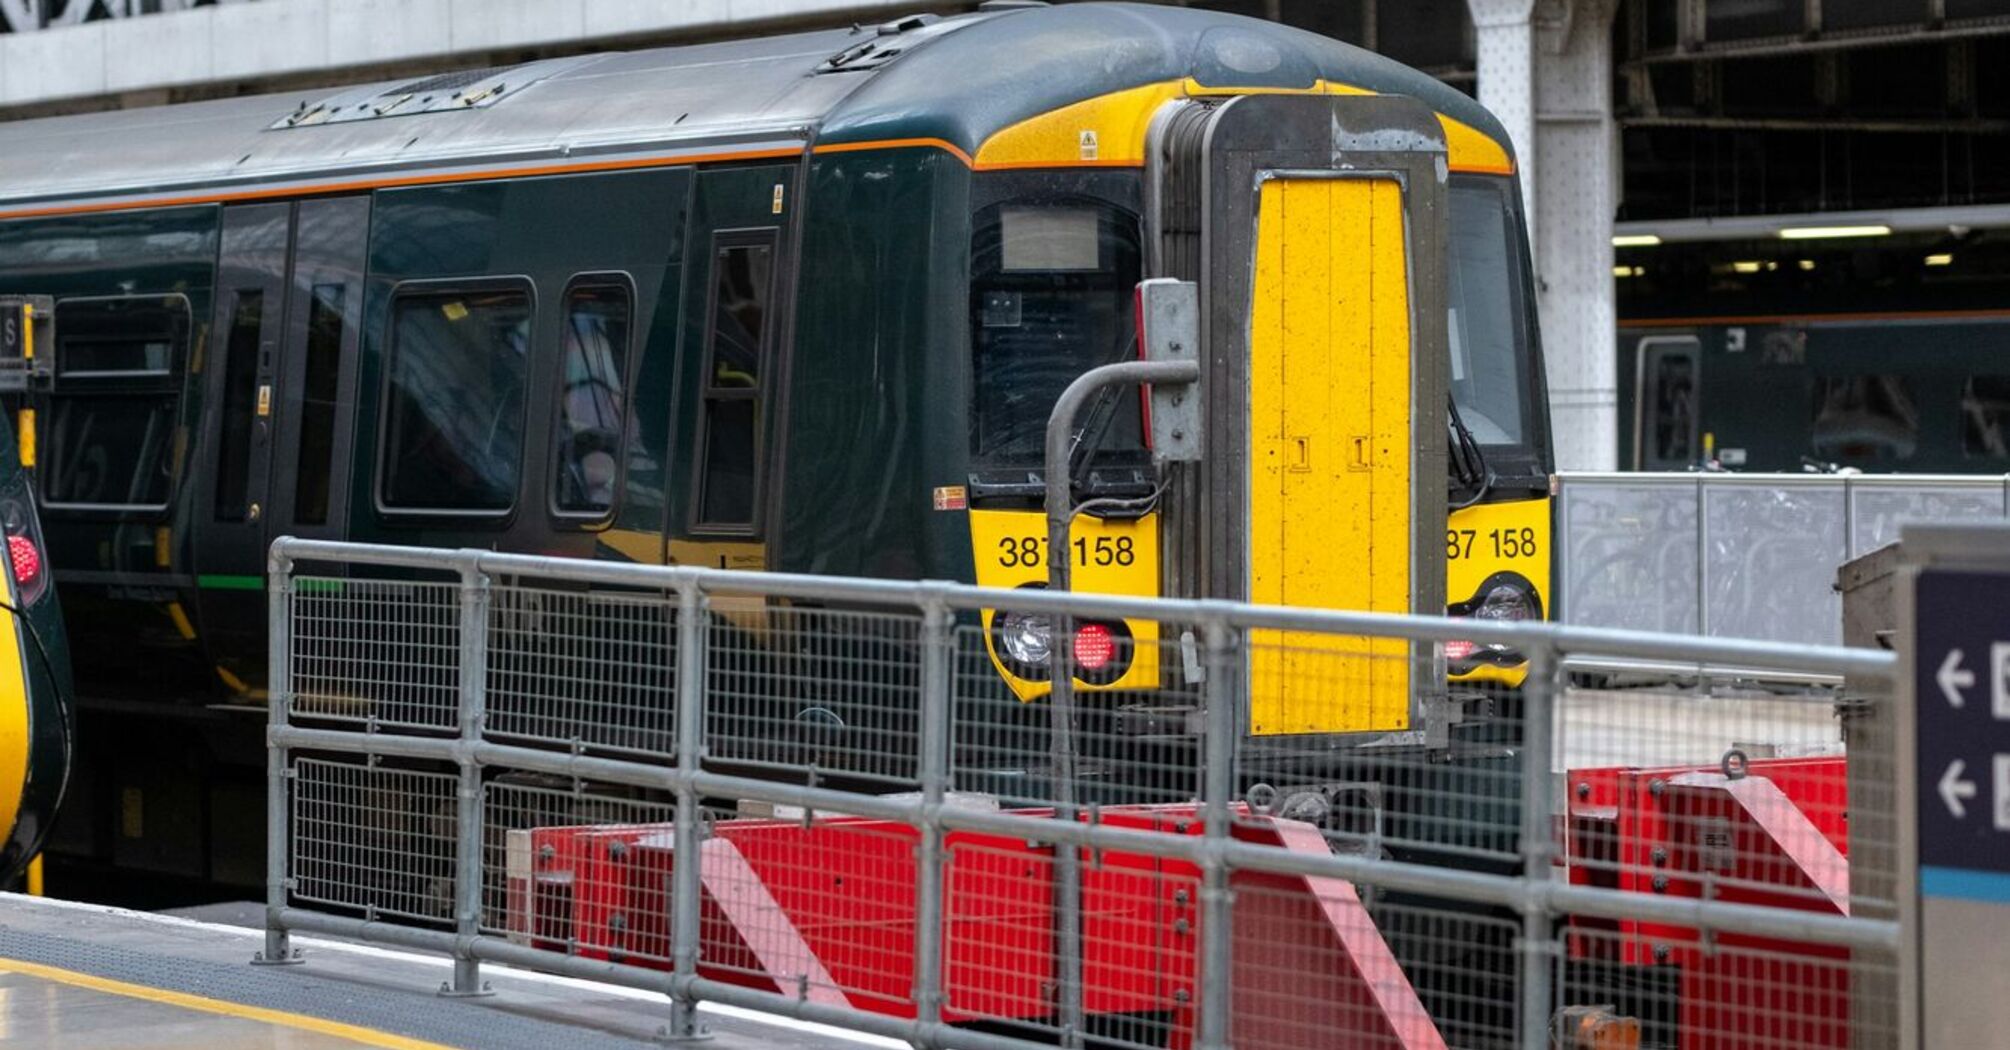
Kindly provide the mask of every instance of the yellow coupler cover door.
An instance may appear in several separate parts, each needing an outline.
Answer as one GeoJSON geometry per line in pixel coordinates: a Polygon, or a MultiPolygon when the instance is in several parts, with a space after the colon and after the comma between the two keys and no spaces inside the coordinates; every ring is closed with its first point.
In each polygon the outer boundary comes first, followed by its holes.
{"type": "MultiPolygon", "coordinates": [[[[1209,596],[1296,607],[1399,613],[1442,613],[1444,582],[1446,349],[1441,231],[1447,166],[1443,130],[1427,106],[1403,97],[1244,95],[1203,111],[1168,109],[1157,121],[1160,200],[1200,199],[1207,456],[1201,517],[1198,574],[1209,596]],[[1198,155],[1205,177],[1201,194],[1180,198],[1181,157],[1198,155]]],[[[1432,734],[1425,693],[1443,689],[1433,646],[1405,641],[1259,629],[1249,635],[1246,723],[1251,736],[1432,734]]]]}
{"type": "MultiPolygon", "coordinates": [[[[1410,611],[1412,553],[1410,299],[1402,186],[1395,178],[1273,177],[1261,183],[1250,338],[1249,421],[1249,597],[1255,603],[1400,613],[1410,611]]],[[[1259,735],[1407,730],[1411,695],[1407,642],[1260,630],[1251,634],[1250,731],[1259,735]]]]}

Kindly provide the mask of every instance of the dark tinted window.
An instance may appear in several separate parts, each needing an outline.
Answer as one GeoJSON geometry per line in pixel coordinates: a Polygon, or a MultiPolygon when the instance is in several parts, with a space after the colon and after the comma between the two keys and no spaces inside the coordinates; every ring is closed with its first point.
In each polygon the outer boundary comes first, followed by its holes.
{"type": "Polygon", "coordinates": [[[53,505],[161,509],[170,501],[179,376],[186,354],[190,312],[188,302],[179,296],[66,300],[57,309],[56,379],[42,426],[40,481],[45,501],[53,505]]]}
{"type": "MultiPolygon", "coordinates": [[[[168,331],[142,332],[138,328],[147,324],[148,318],[130,318],[134,327],[123,332],[118,324],[92,324],[73,338],[65,336],[59,369],[65,377],[86,378],[150,375],[165,375],[171,367],[175,345],[168,331]]],[[[77,314],[76,310],[65,310],[65,314],[77,314]]]]}
{"type": "Polygon", "coordinates": [[[774,233],[767,231],[757,234],[734,234],[714,248],[705,398],[702,471],[698,504],[698,525],[746,528],[754,524],[759,478],[760,385],[772,332],[774,233]]]}
{"type": "Polygon", "coordinates": [[[294,519],[299,524],[325,524],[328,515],[334,439],[338,410],[346,284],[314,285],[309,310],[297,465],[294,519]]]}
{"type": "MultiPolygon", "coordinates": [[[[1084,200],[1047,204],[1002,204],[979,211],[974,228],[970,312],[974,359],[971,445],[979,465],[1039,465],[1044,455],[1044,430],[1056,400],[1069,383],[1091,368],[1137,357],[1133,301],[1141,270],[1137,219],[1114,206],[1084,200]]],[[[1084,434],[1101,434],[1101,449],[1142,448],[1140,402],[1134,389],[1103,398],[1083,414],[1084,434]]]]}
{"type": "Polygon", "coordinates": [[[525,378],[531,323],[531,300],[526,290],[491,290],[402,294],[393,303],[389,398],[382,496],[386,507],[428,510],[500,512],[512,506],[519,476],[525,378]]]}
{"type": "Polygon", "coordinates": [[[2010,375],[1971,376],[1964,385],[1961,406],[1964,455],[1974,457],[2010,458],[2010,375]]]}
{"type": "Polygon", "coordinates": [[[758,416],[757,403],[749,399],[717,402],[708,413],[707,450],[707,472],[700,519],[707,524],[743,524],[752,522],[755,494],[755,451],[758,416]]]}
{"type": "Polygon", "coordinates": [[[629,292],[621,286],[587,286],[574,288],[567,296],[564,328],[555,457],[554,500],[559,511],[600,514],[612,509],[625,428],[628,395],[625,386],[631,308],[629,292]]]}
{"type": "Polygon", "coordinates": [[[174,427],[174,398],[127,395],[54,397],[43,441],[44,492],[47,503],[59,504],[160,508],[167,504],[169,493],[169,455],[174,427]]]}
{"type": "Polygon", "coordinates": [[[1641,442],[1642,470],[1682,469],[1698,462],[1697,369],[1696,341],[1686,338],[1676,345],[1647,345],[1643,352],[1641,442]]]}
{"type": "Polygon", "coordinates": [[[1907,378],[1894,374],[1817,377],[1813,439],[1816,456],[1848,461],[1907,459],[1913,456],[1918,446],[1919,420],[1917,404],[1907,378]]]}
{"type": "Polygon", "coordinates": [[[1530,399],[1525,325],[1517,291],[1519,249],[1507,196],[1513,185],[1504,179],[1460,178],[1451,183],[1448,259],[1448,341],[1451,355],[1450,386],[1461,417],[1480,445],[1526,445],[1530,399]]]}
{"type": "Polygon", "coordinates": [[[241,290],[236,292],[228,334],[224,346],[224,396],[221,419],[214,512],[218,521],[243,521],[246,517],[253,428],[256,408],[256,384],[264,301],[262,290],[241,290]]]}

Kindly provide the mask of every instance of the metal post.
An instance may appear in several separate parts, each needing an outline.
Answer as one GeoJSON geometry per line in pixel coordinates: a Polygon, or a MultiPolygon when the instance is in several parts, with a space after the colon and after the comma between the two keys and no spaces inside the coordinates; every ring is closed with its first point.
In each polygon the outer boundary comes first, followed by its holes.
{"type": "Polygon", "coordinates": [[[286,728],[291,703],[293,560],[282,550],[285,538],[276,541],[268,558],[268,711],[267,770],[267,900],[265,946],[251,961],[256,965],[281,965],[303,962],[300,952],[291,946],[289,934],[278,918],[288,905],[289,819],[290,792],[287,750],[275,732],[286,728]]]}
{"type": "Polygon", "coordinates": [[[473,942],[479,937],[483,898],[484,802],[481,767],[474,754],[484,732],[490,598],[490,577],[480,569],[476,555],[465,556],[460,567],[459,620],[459,733],[464,746],[459,765],[456,864],[454,889],[457,948],[452,982],[443,984],[439,994],[456,998],[492,995],[492,989],[480,978],[480,963],[471,950],[473,942]]]}
{"type": "Polygon", "coordinates": [[[697,1018],[697,1001],[689,987],[697,975],[700,941],[703,830],[699,799],[690,777],[702,761],[706,694],[705,595],[695,581],[681,586],[678,619],[678,672],[676,737],[677,771],[671,888],[673,982],[671,1019],[663,1037],[675,1041],[694,1041],[710,1035],[697,1018]]]}
{"type": "Polygon", "coordinates": [[[941,1022],[944,999],[942,984],[942,958],[944,933],[945,833],[938,816],[947,792],[951,727],[951,684],[954,615],[947,604],[936,598],[923,604],[919,768],[923,813],[917,857],[916,913],[913,999],[916,1005],[916,1026],[925,1037],[941,1022]]]}
{"type": "MultiPolygon", "coordinates": [[[[1199,364],[1194,361],[1134,361],[1096,367],[1082,374],[1063,391],[1050,414],[1045,437],[1045,475],[1048,546],[1049,590],[1057,594],[1070,589],[1069,529],[1074,510],[1071,473],[1075,420],[1090,398],[1106,387],[1152,383],[1191,383],[1199,380],[1199,364]]],[[[1056,997],[1060,1045],[1065,1050],[1080,1047],[1082,1036],[1081,879],[1079,851],[1057,845],[1055,853],[1055,903],[1057,950],[1056,997]]],[[[1072,619],[1058,614],[1052,627],[1049,661],[1051,790],[1055,821],[1071,822],[1077,819],[1072,663],[1072,619]]]]}
{"type": "MultiPolygon", "coordinates": [[[[1558,655],[1547,643],[1533,647],[1523,688],[1521,850],[1524,862],[1523,877],[1530,890],[1551,881],[1554,844],[1552,750],[1564,672],[1558,655]]],[[[1551,915],[1542,895],[1533,893],[1525,898],[1520,951],[1522,962],[1520,1045],[1532,1047],[1548,1046],[1553,997],[1552,967],[1555,949],[1551,915]]]]}
{"type": "Polygon", "coordinates": [[[1208,848],[1203,868],[1200,985],[1196,998],[1199,1006],[1197,1045],[1203,1050],[1223,1050],[1230,1045],[1233,955],[1233,897],[1229,887],[1229,869],[1221,849],[1231,837],[1230,803],[1235,789],[1235,765],[1239,743],[1237,630],[1223,618],[1204,623],[1206,684],[1204,763],[1202,793],[1204,832],[1208,848]]]}

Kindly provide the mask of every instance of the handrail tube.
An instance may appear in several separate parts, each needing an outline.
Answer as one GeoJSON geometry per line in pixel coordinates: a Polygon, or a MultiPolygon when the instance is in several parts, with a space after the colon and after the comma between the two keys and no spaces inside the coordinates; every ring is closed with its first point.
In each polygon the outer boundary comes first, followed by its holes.
{"type": "MultiPolygon", "coordinates": [[[[802,599],[875,601],[918,608],[929,596],[965,611],[1002,607],[1094,618],[1199,622],[1219,617],[1243,627],[1438,641],[1466,640],[1525,648],[1548,645],[1566,655],[1634,656],[1700,665],[1758,664],[1770,668],[1889,680],[1896,674],[1896,655],[1878,650],[1801,645],[1544,623],[1524,623],[1252,605],[1212,600],[1138,598],[1074,593],[1059,595],[1032,589],[985,588],[951,582],[878,580],[729,570],[650,566],[477,551],[484,571],[669,590],[692,585],[713,593],[765,594],[802,599]]],[[[457,552],[424,548],[384,548],[368,545],[280,538],[274,547],[297,560],[346,560],[357,564],[446,569],[457,552]],[[398,552],[396,559],[379,559],[373,555],[386,549],[398,552]]]]}
{"type": "MultiPolygon", "coordinates": [[[[1107,388],[1148,382],[1191,383],[1200,378],[1197,361],[1131,361],[1092,368],[1073,380],[1055,401],[1046,426],[1045,448],[1048,590],[1057,595],[1070,593],[1069,527],[1075,511],[1071,467],[1076,420],[1087,401],[1107,388]]],[[[1075,812],[1076,754],[1073,695],[1072,610],[1063,608],[1050,624],[1048,716],[1050,765],[1048,780],[1057,819],[1071,822],[1075,812]]],[[[1054,859],[1058,1010],[1061,1048],[1071,1050],[1083,1044],[1080,858],[1072,850],[1058,851],[1054,859]]]]}

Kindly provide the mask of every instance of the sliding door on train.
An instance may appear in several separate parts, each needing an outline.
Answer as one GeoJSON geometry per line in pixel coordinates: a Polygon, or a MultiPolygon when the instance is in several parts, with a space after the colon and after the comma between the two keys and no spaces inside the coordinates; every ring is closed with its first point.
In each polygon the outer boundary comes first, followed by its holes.
{"type": "MultiPolygon", "coordinates": [[[[282,535],[340,537],[346,522],[369,199],[349,196],[301,202],[231,206],[224,211],[214,317],[199,371],[204,425],[198,438],[206,452],[194,458],[196,480],[192,558],[200,599],[197,627],[213,654],[262,654],[266,628],[265,557],[270,541],[282,535]]],[[[262,670],[255,662],[218,666],[226,685],[242,690],[254,688],[262,670]]]]}
{"type": "Polygon", "coordinates": [[[781,386],[778,372],[787,289],[793,268],[786,264],[788,222],[796,189],[796,164],[704,169],[695,179],[687,237],[685,312],[681,359],[688,395],[681,397],[691,482],[682,519],[668,522],[668,553],[671,563],[720,568],[758,570],[768,568],[776,435],[773,404],[781,386]]]}

